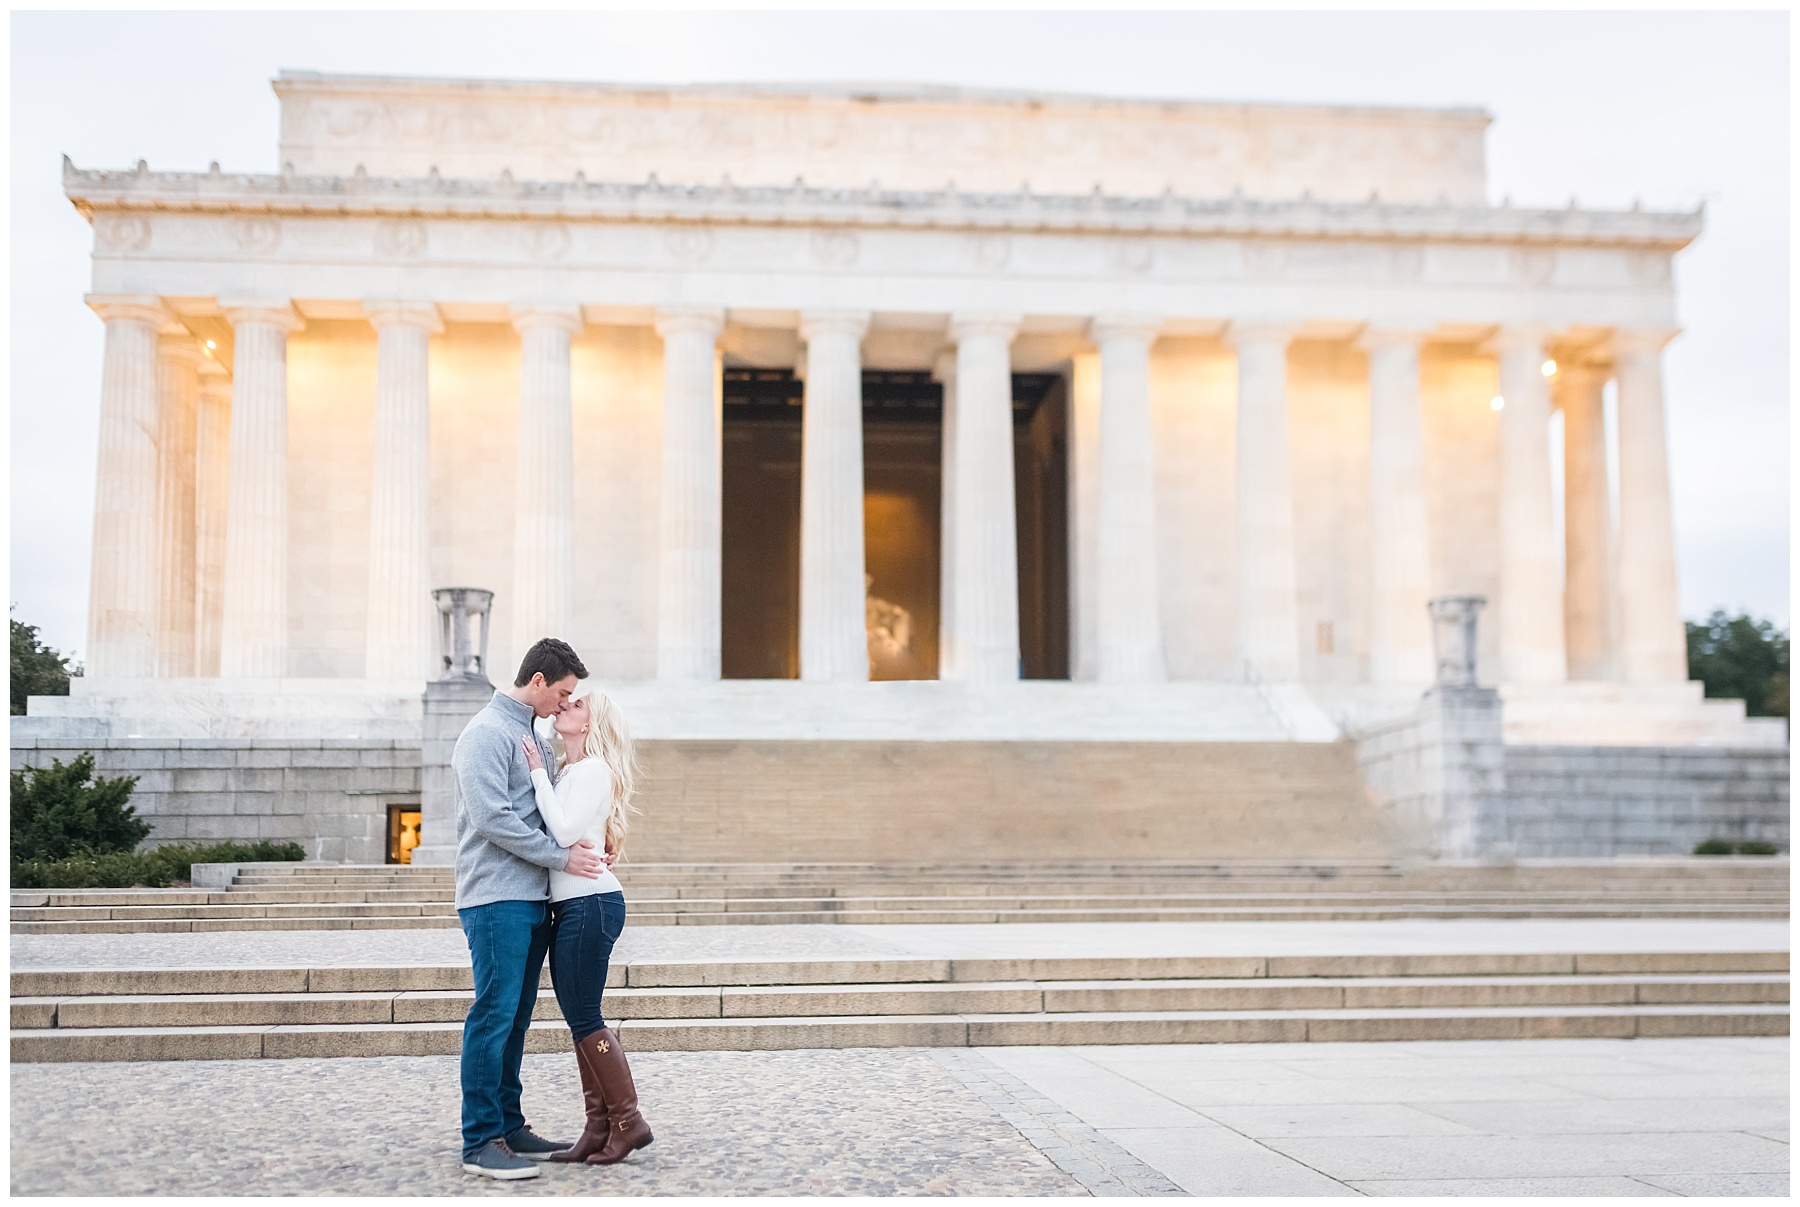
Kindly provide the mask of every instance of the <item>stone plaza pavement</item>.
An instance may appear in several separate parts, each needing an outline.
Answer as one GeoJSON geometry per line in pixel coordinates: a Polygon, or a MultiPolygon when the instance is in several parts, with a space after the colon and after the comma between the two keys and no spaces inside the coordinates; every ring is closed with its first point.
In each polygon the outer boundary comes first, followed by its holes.
{"type": "MultiPolygon", "coordinates": [[[[1788,1057],[1785,1037],[1692,1038],[766,1051],[640,1052],[632,1059],[658,1142],[618,1169],[550,1168],[535,1182],[503,1186],[461,1175],[457,1160],[457,1059],[449,1056],[217,1061],[13,1064],[11,1192],[22,1195],[230,1194],[1101,1195],[1786,1195],[1788,1184],[1788,1057]]],[[[947,958],[1570,951],[1786,951],[1787,924],[1773,920],[1460,920],[1379,922],[685,927],[626,929],[616,960],[746,960],[925,955],[947,958]]],[[[467,957],[458,931],[368,931],[12,936],[13,969],[463,964],[467,957]]],[[[526,1057],[526,1107],[541,1133],[572,1138],[580,1126],[572,1057],[556,1054],[526,1057]]]]}
{"type": "MultiPolygon", "coordinates": [[[[457,1063],[454,1057],[13,1065],[11,1192],[16,1195],[256,1194],[801,1195],[1787,1195],[1788,1184],[1788,1041],[1782,1037],[1353,1044],[648,1053],[633,1058],[643,1103],[658,1135],[654,1145],[615,1169],[549,1167],[537,1181],[505,1186],[461,1175],[457,1161],[457,1063]]],[[[578,1127],[578,1097],[570,1058],[532,1055],[525,1062],[526,1107],[540,1132],[572,1137],[578,1127]]]]}

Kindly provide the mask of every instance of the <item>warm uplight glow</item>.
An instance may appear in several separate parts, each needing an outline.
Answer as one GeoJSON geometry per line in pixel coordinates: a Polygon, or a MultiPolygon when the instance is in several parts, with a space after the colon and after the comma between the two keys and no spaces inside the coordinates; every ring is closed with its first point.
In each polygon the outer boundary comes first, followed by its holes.
{"type": "Polygon", "coordinates": [[[1544,377],[1551,377],[1555,375],[1557,371],[1557,363],[1552,359],[1544,361],[1541,367],[1544,377]]]}
{"type": "Polygon", "coordinates": [[[1496,396],[1491,399],[1490,404],[1491,409],[1495,411],[1499,411],[1503,409],[1505,404],[1505,400],[1503,396],[1496,396]]]}
{"type": "Polygon", "coordinates": [[[217,346],[215,341],[209,339],[205,341],[205,347],[209,350],[214,350],[217,346]]]}

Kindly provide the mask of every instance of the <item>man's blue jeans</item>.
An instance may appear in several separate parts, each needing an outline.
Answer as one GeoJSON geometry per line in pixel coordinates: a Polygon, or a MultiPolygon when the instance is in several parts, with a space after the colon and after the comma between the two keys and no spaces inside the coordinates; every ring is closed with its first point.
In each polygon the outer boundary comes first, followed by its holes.
{"type": "Polygon", "coordinates": [[[466,1157],[491,1140],[511,1135],[523,1126],[520,1072],[526,1034],[537,998],[539,980],[552,933],[546,901],[497,901],[458,911],[471,954],[475,997],[465,1022],[461,1056],[463,1151],[466,1157]]]}

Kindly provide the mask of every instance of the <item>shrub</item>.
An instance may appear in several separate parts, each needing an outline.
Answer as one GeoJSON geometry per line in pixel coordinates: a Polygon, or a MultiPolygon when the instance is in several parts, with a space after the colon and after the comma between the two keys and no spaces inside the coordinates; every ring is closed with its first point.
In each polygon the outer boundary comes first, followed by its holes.
{"type": "Polygon", "coordinates": [[[11,774],[11,852],[13,859],[50,861],[130,852],[151,832],[151,823],[138,817],[129,800],[138,778],[133,775],[111,779],[94,777],[94,757],[85,751],[66,766],[55,759],[50,769],[25,768],[11,774]]]}
{"type": "Polygon", "coordinates": [[[193,863],[300,861],[305,853],[300,844],[259,841],[254,843],[177,844],[138,852],[113,852],[78,856],[54,860],[14,860],[11,867],[13,888],[23,889],[167,887],[175,881],[190,879],[193,863]]]}
{"type": "Polygon", "coordinates": [[[1734,841],[1722,838],[1710,838],[1698,844],[1693,853],[1698,856],[1723,856],[1727,855],[1770,856],[1780,854],[1780,849],[1777,843],[1759,840],[1734,841]]]}

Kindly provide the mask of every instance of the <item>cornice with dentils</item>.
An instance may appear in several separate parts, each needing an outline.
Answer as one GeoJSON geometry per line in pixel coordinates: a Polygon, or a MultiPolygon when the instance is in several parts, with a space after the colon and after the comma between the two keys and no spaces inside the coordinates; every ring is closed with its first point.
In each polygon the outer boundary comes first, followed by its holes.
{"type": "Polygon", "coordinates": [[[142,161],[131,170],[81,170],[64,157],[64,192],[80,212],[119,211],[611,221],[1075,233],[1636,247],[1671,252],[1687,246],[1702,230],[1705,209],[1681,212],[1522,209],[1504,206],[1296,200],[1090,194],[978,193],[946,187],[930,191],[814,187],[797,180],[791,185],[663,184],[653,176],[644,182],[518,181],[505,174],[496,179],[317,175],[150,171],[142,161]]]}

